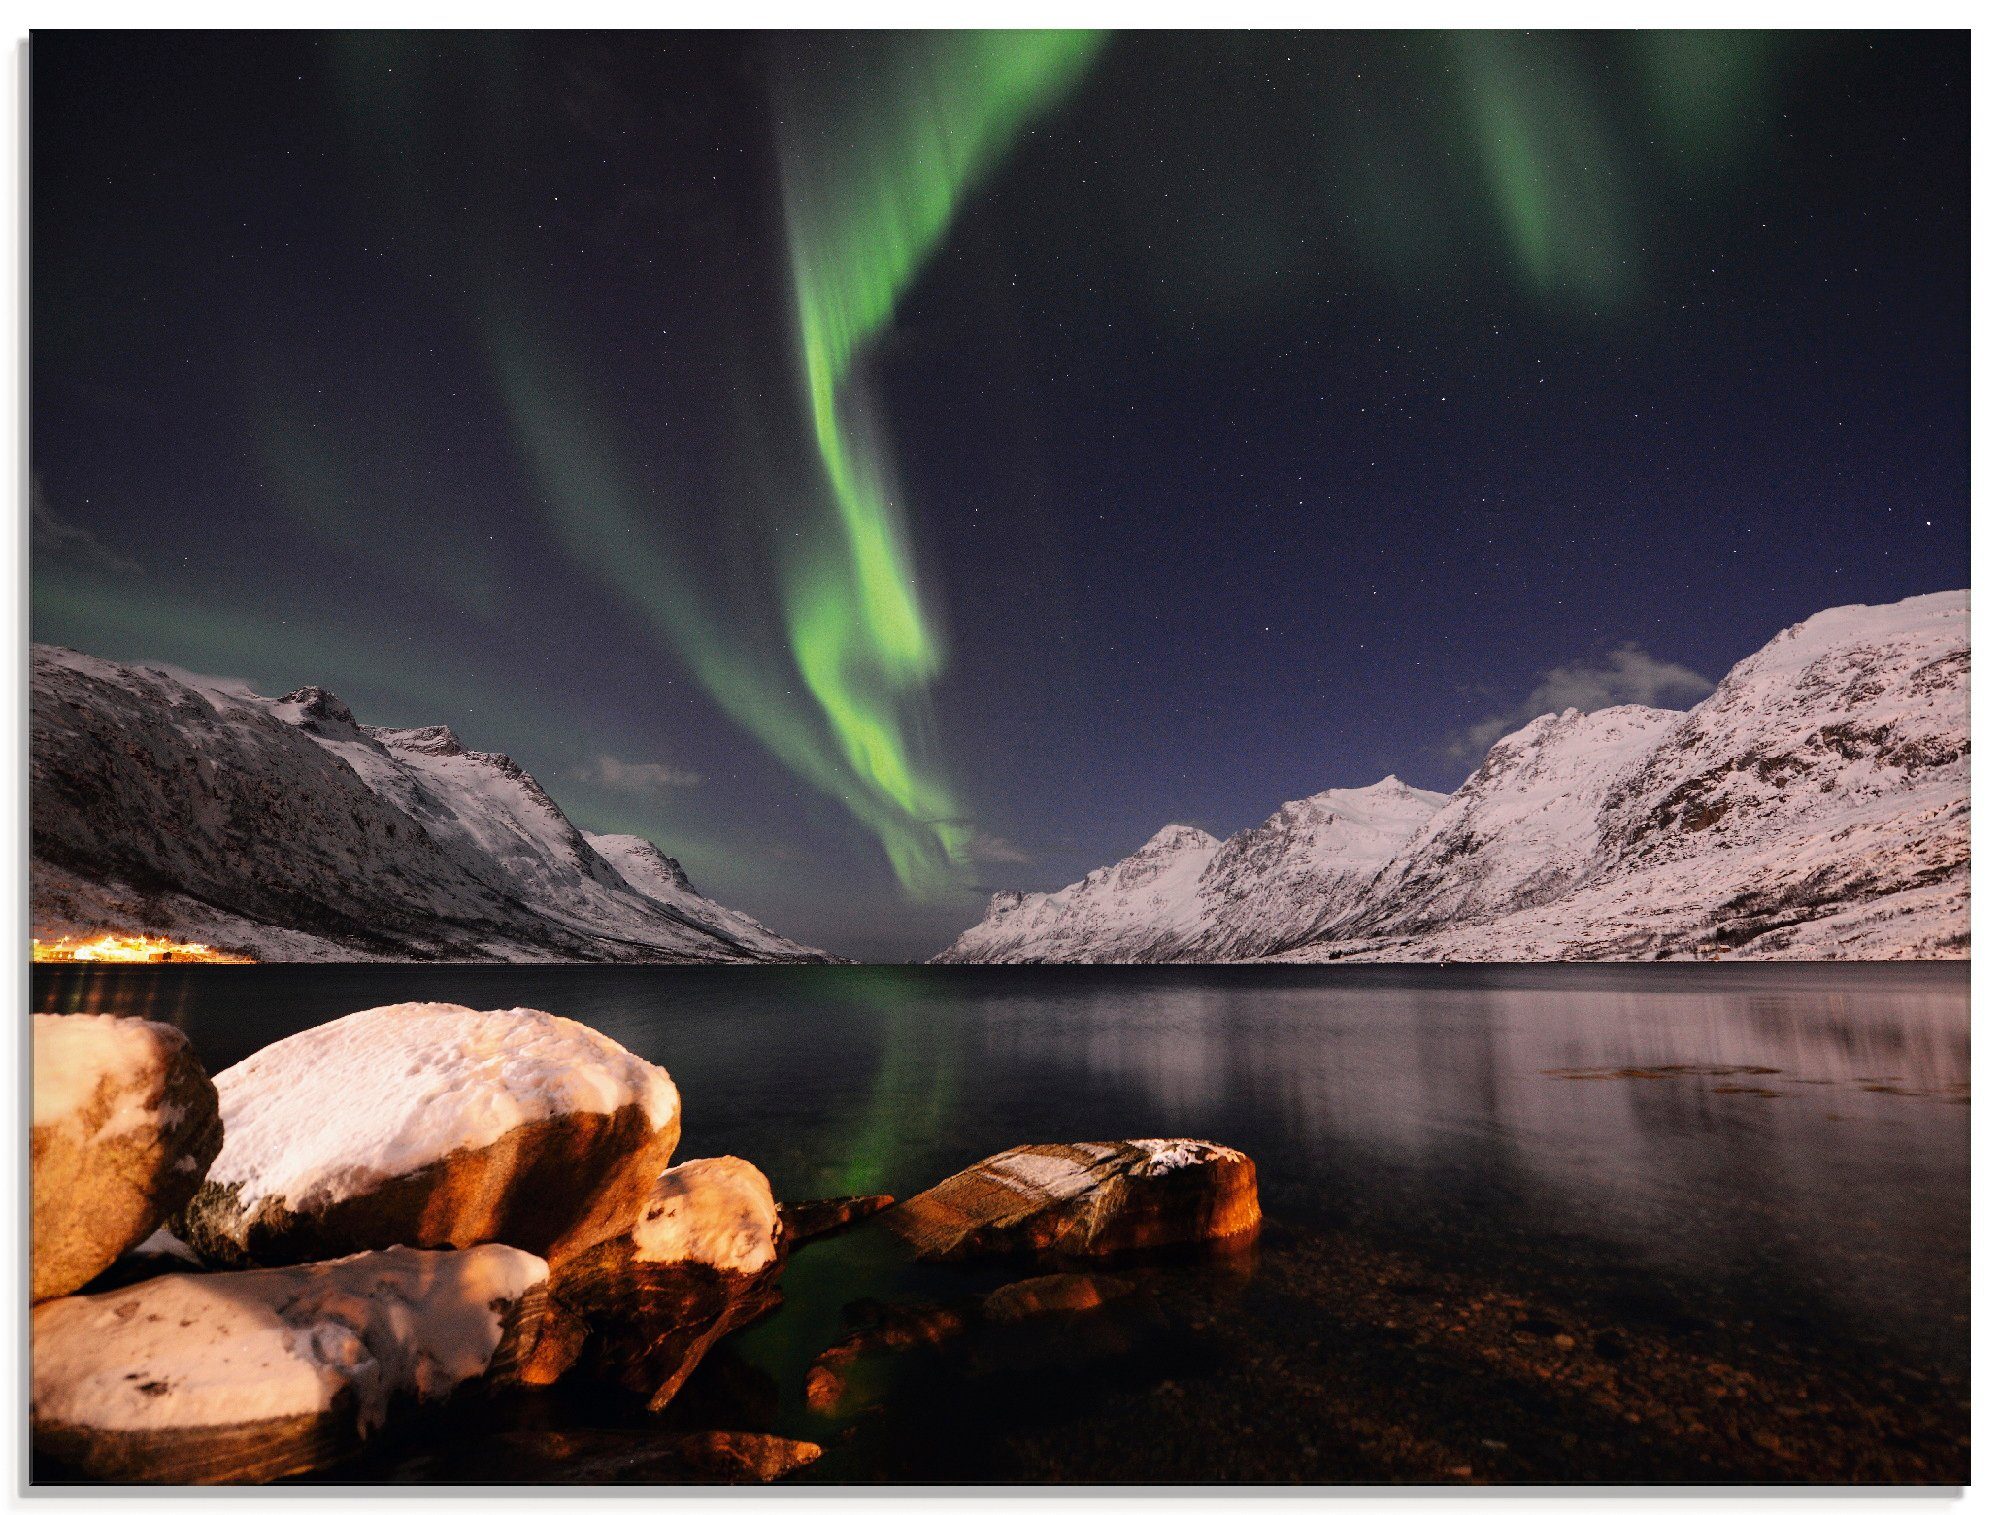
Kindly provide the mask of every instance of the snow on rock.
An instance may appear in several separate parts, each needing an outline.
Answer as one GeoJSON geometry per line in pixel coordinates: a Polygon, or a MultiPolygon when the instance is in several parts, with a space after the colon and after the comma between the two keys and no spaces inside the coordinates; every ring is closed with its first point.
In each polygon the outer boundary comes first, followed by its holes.
{"type": "Polygon", "coordinates": [[[777,1205],[766,1177],[753,1165],[735,1156],[690,1161],[665,1170],[646,1197],[632,1235],[635,1259],[642,1262],[696,1262],[721,1270],[747,1274],[758,1273],[776,1262],[782,1230],[777,1205]]]}
{"type": "Polygon", "coordinates": [[[31,1162],[31,1294],[37,1300],[79,1289],[152,1233],[194,1193],[222,1141],[217,1094],[180,1031],[160,1023],[114,1015],[33,1015],[31,1162]]]}
{"type": "Polygon", "coordinates": [[[634,1195],[664,1167],[678,1139],[681,1103],[670,1075],[587,1026],[534,1009],[480,1011],[452,1004],[406,1003],[358,1012],[273,1043],[217,1076],[226,1139],[179,1227],[196,1250],[217,1261],[287,1261],[394,1244],[463,1246],[498,1239],[544,1252],[606,1195],[634,1195]]]}
{"type": "Polygon", "coordinates": [[[883,1223],[923,1257],[956,1259],[1004,1252],[1099,1256],[1158,1247],[1235,1241],[1253,1234],[1261,1222],[1255,1165],[1244,1153],[1213,1143],[1188,1139],[1148,1140],[1025,1145],[994,1155],[882,1214],[883,1223]]]}
{"type": "Polygon", "coordinates": [[[382,1424],[398,1399],[437,1400],[488,1371],[513,1308],[549,1275],[542,1259],[510,1247],[489,1245],[449,1253],[401,1248],[293,1267],[221,1274],[174,1274],[105,1294],[51,1301],[31,1315],[31,1414],[36,1449],[95,1477],[167,1482],[265,1479],[324,1465],[382,1424]]]}
{"type": "Polygon", "coordinates": [[[820,960],[824,957],[684,888],[635,886],[522,767],[504,755],[470,750],[443,725],[400,730],[361,726],[338,697],[312,686],[275,699],[223,682],[36,645],[31,656],[32,927],[43,939],[115,929],[151,930],[278,962],[365,959],[692,961],[820,960]]]}

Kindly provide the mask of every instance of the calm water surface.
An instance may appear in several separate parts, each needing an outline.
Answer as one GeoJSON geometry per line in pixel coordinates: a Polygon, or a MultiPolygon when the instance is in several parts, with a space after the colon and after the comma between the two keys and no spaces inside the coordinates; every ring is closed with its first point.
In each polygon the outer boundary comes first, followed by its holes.
{"type": "MultiPolygon", "coordinates": [[[[1970,984],[1964,965],[1647,965],[1525,968],[645,968],[589,967],[36,968],[36,1008],[142,1014],[181,1026],[212,1070],[305,1027],[372,1005],[415,999],[540,1008],[582,1020],[671,1071],[684,1095],[683,1157],[735,1153],[758,1163],[784,1199],[880,1190],[906,1195],[979,1158],[1022,1141],[1189,1134],[1240,1146],[1259,1163],[1271,1257],[1233,1297],[1238,1311],[1277,1310],[1286,1249],[1334,1239],[1521,1289],[1556,1291],[1602,1320],[1635,1312],[1755,1333],[1796,1354],[1845,1353],[1862,1371],[1961,1384],[1968,1368],[1970,984]]],[[[837,1332],[842,1297],[896,1286],[845,1240],[800,1252],[786,1283],[794,1304],[743,1347],[781,1384],[837,1332]]],[[[1293,1279],[1281,1308],[1312,1324],[1293,1279]]]]}

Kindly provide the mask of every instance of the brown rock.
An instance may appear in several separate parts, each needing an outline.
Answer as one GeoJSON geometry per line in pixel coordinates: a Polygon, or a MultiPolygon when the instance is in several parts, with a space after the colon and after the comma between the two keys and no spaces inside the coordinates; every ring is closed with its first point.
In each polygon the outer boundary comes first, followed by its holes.
{"type": "Polygon", "coordinates": [[[924,1257],[947,1259],[1002,1253],[1040,1252],[1060,1255],[1097,1256],[1164,1246],[1239,1242],[1254,1235],[1261,1221],[1254,1163],[1240,1151],[1197,1140],[1154,1140],[1025,1145],[991,1157],[882,1214],[882,1222],[924,1257]]]}
{"type": "Polygon", "coordinates": [[[692,1161],[661,1173],[621,1233],[565,1253],[553,1266],[549,1292],[553,1308],[575,1324],[549,1330],[550,1347],[524,1368],[524,1382],[546,1382],[569,1365],[560,1358],[564,1344],[580,1339],[582,1361],[590,1370],[648,1398],[654,1411],[668,1404],[716,1340],[769,1314],[781,1302],[777,1284],[785,1256],[783,1230],[766,1180],[754,1166],[736,1157],[692,1161]]]}
{"type": "Polygon", "coordinates": [[[795,1249],[811,1241],[839,1231],[894,1204],[895,1197],[884,1193],[785,1203],[779,1207],[788,1246],[795,1249]]]}
{"type": "Polygon", "coordinates": [[[711,1476],[718,1482],[766,1484],[819,1460],[823,1449],[816,1443],[759,1433],[739,1431],[712,1431],[675,1438],[675,1450],[693,1469],[711,1476]]]}
{"type": "Polygon", "coordinates": [[[670,1160],[679,1135],[679,1098],[668,1075],[588,1027],[535,1010],[477,1011],[456,1005],[408,1004],[361,1012],[273,1044],[217,1076],[225,1129],[221,1154],[173,1228],[205,1259],[224,1266],[289,1263],[399,1245],[461,1248],[496,1240],[556,1260],[625,1226],[640,1197],[670,1160]]]}
{"type": "Polygon", "coordinates": [[[112,1016],[33,1016],[33,1107],[31,1133],[31,1296],[36,1302],[77,1290],[158,1229],[195,1191],[222,1143],[217,1094],[180,1031],[160,1023],[112,1016]]]}

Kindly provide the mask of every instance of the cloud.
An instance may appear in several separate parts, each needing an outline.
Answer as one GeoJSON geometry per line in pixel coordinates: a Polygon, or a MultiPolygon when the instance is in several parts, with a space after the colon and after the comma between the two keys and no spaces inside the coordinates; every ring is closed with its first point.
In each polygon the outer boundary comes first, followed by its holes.
{"type": "Polygon", "coordinates": [[[1474,723],[1453,741],[1447,751],[1456,758],[1481,756],[1496,740],[1541,715],[1571,708],[1587,712],[1623,704],[1639,704],[1659,708],[1686,708],[1713,691],[1713,681],[1684,666],[1657,659],[1633,643],[1626,643],[1597,658],[1551,668],[1524,701],[1513,709],[1474,723]]]}
{"type": "Polygon", "coordinates": [[[56,559],[125,575],[139,574],[140,564],[127,554],[104,542],[88,528],[62,517],[47,501],[39,475],[34,475],[30,489],[31,551],[44,559],[56,559]]]}
{"type": "Polygon", "coordinates": [[[703,774],[657,762],[627,762],[606,753],[597,757],[581,771],[581,776],[609,789],[635,794],[656,794],[661,792],[698,786],[705,780],[703,774]]]}
{"type": "Polygon", "coordinates": [[[975,830],[966,847],[968,856],[975,861],[993,863],[1025,864],[1034,860],[1014,844],[1001,837],[975,830]]]}

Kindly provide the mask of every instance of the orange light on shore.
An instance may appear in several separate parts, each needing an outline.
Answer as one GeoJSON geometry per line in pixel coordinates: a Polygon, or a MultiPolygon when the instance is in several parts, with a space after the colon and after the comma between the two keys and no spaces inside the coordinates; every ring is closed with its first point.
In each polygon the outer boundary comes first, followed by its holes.
{"type": "Polygon", "coordinates": [[[199,943],[177,942],[162,936],[108,934],[79,941],[66,936],[54,942],[31,939],[33,962],[116,963],[143,963],[252,964],[256,958],[230,953],[199,943]]]}

